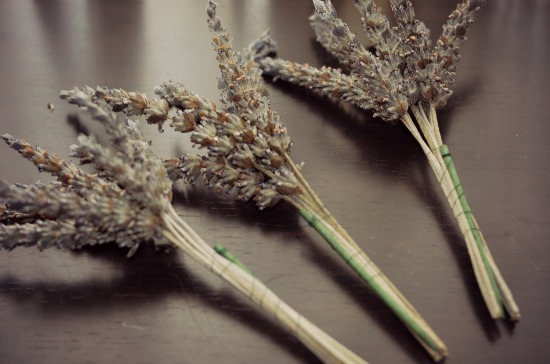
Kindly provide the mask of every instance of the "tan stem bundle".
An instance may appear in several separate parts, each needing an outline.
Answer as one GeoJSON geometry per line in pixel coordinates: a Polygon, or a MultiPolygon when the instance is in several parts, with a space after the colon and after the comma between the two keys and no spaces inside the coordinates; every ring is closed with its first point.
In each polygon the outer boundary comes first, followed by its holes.
{"type": "Polygon", "coordinates": [[[401,120],[418,142],[426,155],[430,165],[436,176],[452,210],[455,218],[464,237],[478,284],[491,316],[495,319],[505,318],[506,312],[513,321],[519,320],[520,316],[519,309],[490,252],[486,242],[472,213],[467,202],[448,148],[442,141],[434,105],[428,106],[428,116],[421,105],[416,105],[411,108],[416,120],[416,125],[408,113],[401,120]]]}
{"type": "Polygon", "coordinates": [[[398,317],[406,326],[413,335],[432,357],[436,361],[442,360],[449,354],[446,346],[414,307],[350,236],[326,207],[310,186],[288,154],[284,157],[296,177],[301,189],[301,193],[284,197],[285,199],[298,209],[303,217],[323,236],[331,246],[360,277],[368,286],[398,317]]]}
{"type": "Polygon", "coordinates": [[[163,232],[166,238],[211,271],[221,277],[272,316],[295,336],[307,347],[322,360],[327,363],[365,363],[365,361],[331,337],[289,306],[257,279],[239,266],[221,256],[198,236],[178,215],[171,206],[169,211],[162,216],[165,226],[163,232]]]}

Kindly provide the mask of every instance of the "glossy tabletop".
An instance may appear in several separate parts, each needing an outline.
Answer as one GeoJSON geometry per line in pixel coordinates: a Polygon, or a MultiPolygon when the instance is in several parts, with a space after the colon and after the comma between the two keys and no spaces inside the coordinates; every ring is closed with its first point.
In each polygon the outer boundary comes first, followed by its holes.
{"type": "MultiPolygon", "coordinates": [[[[304,175],[342,225],[415,306],[450,348],[447,363],[545,363],[550,325],[550,182],[548,105],[550,100],[550,2],[541,0],[490,0],[468,33],[449,104],[439,114],[444,138],[452,151],[463,187],[496,261],[516,297],[524,316],[518,324],[491,321],[478,289],[463,239],[421,149],[403,126],[383,122],[362,111],[340,105],[280,82],[268,84],[273,109],[279,112],[294,142],[293,159],[304,162],[304,175]]],[[[75,252],[26,248],[0,252],[0,363],[312,363],[318,360],[300,342],[218,278],[179,252],[167,254],[144,246],[129,260],[125,251],[107,246],[75,252]]],[[[167,79],[182,82],[190,89],[217,102],[217,67],[206,22],[205,1],[189,0],[134,1],[0,0],[0,133],[10,133],[65,157],[77,134],[97,132],[97,124],[74,116],[76,109],[57,98],[60,90],[88,84],[142,91],[153,97],[153,88],[167,79]]],[[[182,217],[210,244],[223,243],[289,304],[370,363],[431,363],[430,358],[388,309],[361,282],[309,225],[284,203],[264,211],[199,186],[176,185],[175,203],[182,217]]],[[[307,20],[314,7],[307,0],[220,0],[219,16],[232,34],[235,48],[241,48],[269,28],[283,58],[317,66],[335,63],[315,41],[307,20]]],[[[11,183],[50,179],[4,145],[0,145],[0,178],[11,183]]],[[[160,155],[168,157],[194,151],[184,135],[143,124],[142,129],[160,155]]],[[[415,0],[416,15],[425,21],[435,39],[456,1],[415,0]]],[[[356,33],[361,33],[360,20],[351,0],[333,0],[338,12],[356,33]]],[[[385,1],[377,1],[388,11],[385,1]]]]}

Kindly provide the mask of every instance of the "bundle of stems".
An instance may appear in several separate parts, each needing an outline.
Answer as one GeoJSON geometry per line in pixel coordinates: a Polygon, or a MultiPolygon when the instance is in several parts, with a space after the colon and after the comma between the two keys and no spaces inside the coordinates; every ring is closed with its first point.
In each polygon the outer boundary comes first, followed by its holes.
{"type": "MultiPolygon", "coordinates": [[[[344,22],[338,17],[330,0],[313,0],[315,12],[309,19],[318,40],[349,72],[327,67],[316,68],[309,65],[266,57],[257,60],[265,74],[309,89],[337,100],[351,103],[365,110],[373,110],[375,116],[387,121],[400,120],[416,139],[426,156],[448,201],[466,242],[476,278],[491,316],[495,319],[504,318],[507,314],[511,320],[519,320],[520,314],[519,309],[490,252],[478,225],[471,211],[458,177],[448,146],[443,143],[438,124],[436,110],[444,106],[452,93],[450,89],[459,59],[459,48],[465,37],[468,26],[473,23],[475,14],[485,2],[480,0],[465,0],[451,13],[435,46],[431,48],[427,27],[416,18],[412,4],[409,0],[389,0],[397,25],[393,27],[372,0],[353,0],[360,14],[371,51],[362,45],[344,22]]],[[[267,38],[265,42],[274,42],[267,38]]]]}
{"type": "MultiPolygon", "coordinates": [[[[283,200],[291,204],[310,225],[315,228],[372,290],[398,317],[436,361],[447,356],[447,348],[416,310],[372,261],[336,220],[310,186],[302,174],[301,169],[290,156],[291,140],[277,113],[271,109],[264,82],[257,64],[254,60],[265,55],[273,50],[274,45],[269,43],[267,33],[240,53],[232,48],[229,35],[217,16],[215,3],[209,2],[207,11],[210,30],[214,33],[213,42],[222,75],[219,79],[223,107],[219,109],[212,101],[190,92],[181,84],[168,82],[156,88],[156,92],[160,98],[150,100],[142,93],[99,87],[95,89],[84,87],[79,90],[99,99],[108,101],[113,109],[131,115],[144,115],[148,123],[157,124],[160,130],[167,120],[176,131],[191,132],[191,140],[195,146],[207,149],[207,155],[186,155],[180,158],[164,161],[172,179],[183,178],[192,184],[201,179],[207,182],[210,187],[223,192],[236,192],[238,199],[245,201],[253,199],[260,209],[270,207],[283,200]]],[[[70,99],[76,91],[62,91],[61,97],[70,99]]]]}
{"type": "Polygon", "coordinates": [[[49,172],[58,179],[50,183],[36,183],[32,185],[10,185],[0,180],[0,203],[2,212],[0,223],[0,248],[11,249],[17,246],[37,246],[41,249],[51,247],[79,249],[85,246],[112,242],[129,249],[129,255],[134,254],[140,244],[152,240],[156,246],[171,246],[176,247],[230,284],[278,321],[323,361],[333,363],[365,363],[362,359],[303,317],[278,297],[256,278],[233,256],[222,247],[212,248],[179,216],[171,204],[172,184],[162,159],[156,156],[149,142],[143,139],[137,122],[117,119],[106,103],[101,104],[80,91],[71,94],[70,100],[89,111],[93,118],[101,122],[110,138],[112,146],[107,148],[89,137],[83,136],[78,137],[79,144],[71,146],[71,156],[80,158],[81,162],[94,163],[98,172],[93,174],[87,173],[73,163],[7,134],[1,136],[8,145],[34,164],[42,172],[49,172]]]}

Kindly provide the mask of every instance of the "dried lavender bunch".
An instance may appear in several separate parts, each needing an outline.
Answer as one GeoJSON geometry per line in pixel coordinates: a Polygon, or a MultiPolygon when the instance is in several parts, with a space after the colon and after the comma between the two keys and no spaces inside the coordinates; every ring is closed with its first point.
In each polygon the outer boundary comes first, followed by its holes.
{"type": "Polygon", "coordinates": [[[18,185],[11,186],[0,180],[0,202],[1,208],[0,233],[0,248],[11,249],[17,246],[37,246],[41,249],[51,247],[79,249],[85,246],[114,242],[120,247],[129,248],[129,255],[134,253],[140,244],[151,241],[157,246],[172,246],[180,249],[229,283],[275,318],[324,361],[339,363],[364,363],[364,361],[292,309],[258,280],[237,260],[221,247],[214,249],[202,240],[178,215],[171,204],[172,183],[161,159],[156,156],[149,142],[144,140],[138,128],[138,123],[130,120],[118,120],[105,102],[97,102],[84,93],[76,91],[71,93],[70,100],[89,111],[105,128],[112,142],[112,147],[105,147],[89,137],[80,136],[76,145],[71,146],[71,156],[96,164],[99,173],[89,174],[74,164],[29,143],[6,134],[1,136],[8,145],[34,164],[42,172],[47,172],[57,177],[57,181],[50,183],[36,183],[30,186],[18,185]]]}
{"type": "Polygon", "coordinates": [[[315,12],[309,19],[319,42],[349,70],[347,74],[338,69],[327,67],[316,68],[308,65],[267,57],[258,61],[264,74],[302,86],[333,99],[348,102],[366,110],[373,110],[374,115],[388,121],[399,120],[408,128],[423,150],[448,200],[465,240],[482,294],[492,317],[496,319],[506,317],[506,311],[512,320],[518,320],[521,315],[508,287],[496,265],[465,197],[448,147],[443,143],[439,129],[436,110],[444,106],[452,93],[450,89],[460,56],[459,51],[468,27],[473,23],[476,13],[486,1],[480,0],[465,0],[451,13],[435,46],[431,48],[427,30],[424,24],[416,19],[412,3],[407,0],[390,0],[397,26],[391,27],[388,20],[372,0],[353,0],[360,14],[368,42],[373,50],[365,49],[343,21],[337,17],[335,9],[329,0],[313,0],[315,12]]]}
{"type": "MultiPolygon", "coordinates": [[[[144,115],[149,123],[159,125],[159,130],[167,120],[176,131],[191,132],[191,139],[195,146],[206,149],[206,155],[187,155],[178,160],[174,159],[165,162],[173,178],[183,178],[192,184],[203,179],[211,188],[225,192],[235,192],[240,201],[254,200],[260,209],[268,208],[283,200],[294,206],[307,221],[316,229],[373,290],[393,311],[434,358],[438,360],[447,355],[447,348],[420,315],[347,233],[330,213],[302,175],[300,168],[290,156],[291,140],[277,113],[271,109],[264,82],[255,59],[265,56],[273,47],[266,33],[242,52],[237,52],[231,47],[229,35],[216,15],[216,5],[210,1],[207,11],[210,30],[214,33],[213,42],[222,75],[219,79],[222,101],[222,107],[203,97],[192,93],[181,84],[168,82],[158,87],[155,92],[162,98],[149,100],[144,94],[103,87],[92,89],[84,86],[81,90],[97,98],[107,100],[114,110],[133,115],[144,115]]],[[[63,91],[60,97],[69,99],[75,91],[63,91]]]]}

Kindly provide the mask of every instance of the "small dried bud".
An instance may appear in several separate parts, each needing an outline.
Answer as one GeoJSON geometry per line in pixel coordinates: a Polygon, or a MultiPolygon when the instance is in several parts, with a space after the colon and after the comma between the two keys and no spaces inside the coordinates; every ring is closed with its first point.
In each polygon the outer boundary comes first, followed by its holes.
{"type": "Polygon", "coordinates": [[[281,181],[276,183],[275,187],[276,191],[282,195],[291,195],[297,193],[299,190],[298,186],[295,185],[291,183],[281,181]]]}
{"type": "Polygon", "coordinates": [[[167,101],[163,99],[155,99],[150,101],[147,108],[145,112],[146,119],[149,124],[159,124],[159,129],[162,124],[166,121],[168,117],[169,105],[167,101]]]}
{"type": "Polygon", "coordinates": [[[211,151],[216,153],[216,154],[225,156],[232,152],[234,148],[234,144],[230,138],[226,136],[219,136],[221,137],[215,136],[210,145],[210,149],[211,151]]]}
{"type": "Polygon", "coordinates": [[[177,110],[176,115],[172,119],[171,125],[176,131],[186,133],[195,130],[196,126],[197,126],[195,116],[192,112],[188,110],[184,111],[180,110],[177,110]]]}
{"type": "Polygon", "coordinates": [[[243,142],[248,143],[253,143],[256,137],[254,132],[252,129],[248,129],[244,131],[243,131],[241,135],[243,142]]]}
{"type": "Polygon", "coordinates": [[[195,130],[191,135],[191,141],[201,146],[207,146],[211,145],[213,140],[216,136],[216,129],[214,125],[208,124],[199,124],[195,130]]]}
{"type": "Polygon", "coordinates": [[[258,193],[256,194],[255,201],[258,206],[260,210],[271,207],[278,203],[282,196],[275,190],[269,187],[265,187],[260,189],[258,193]]]}
{"type": "Polygon", "coordinates": [[[247,201],[251,198],[256,195],[260,188],[261,182],[261,178],[258,178],[259,174],[247,173],[241,173],[238,177],[237,181],[235,183],[235,187],[239,188],[239,192],[238,197],[240,200],[247,201]]]}
{"type": "Polygon", "coordinates": [[[128,94],[128,99],[132,102],[132,106],[136,109],[139,110],[139,114],[149,106],[149,102],[146,96],[143,94],[135,92],[132,92],[128,94]]]}
{"type": "Polygon", "coordinates": [[[247,144],[239,146],[237,150],[233,155],[233,159],[232,160],[235,165],[242,168],[252,168],[255,164],[255,157],[250,148],[247,144]]]}
{"type": "Polygon", "coordinates": [[[190,183],[194,183],[201,174],[202,169],[203,170],[204,166],[203,164],[204,162],[202,157],[197,155],[186,155],[183,159],[181,165],[181,171],[185,176],[186,180],[190,183]]]}

